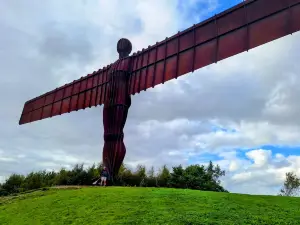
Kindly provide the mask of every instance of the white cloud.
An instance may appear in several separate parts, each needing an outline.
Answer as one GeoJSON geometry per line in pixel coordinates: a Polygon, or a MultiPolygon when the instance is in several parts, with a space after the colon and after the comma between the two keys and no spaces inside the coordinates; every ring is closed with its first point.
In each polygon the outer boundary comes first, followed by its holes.
{"type": "Polygon", "coordinates": [[[228,173],[226,177],[222,178],[225,186],[233,192],[239,192],[240,188],[242,188],[244,193],[257,194],[269,194],[274,195],[278,194],[280,189],[284,182],[285,178],[285,174],[288,172],[295,172],[299,177],[300,175],[299,164],[300,156],[285,156],[276,154],[274,155],[271,150],[263,149],[259,149],[257,150],[252,150],[244,153],[249,158],[242,159],[234,154],[230,153],[228,155],[225,153],[221,155],[225,158],[222,160],[218,161],[223,168],[227,168],[228,173]],[[233,164],[239,164],[240,166],[238,170],[230,170],[230,166],[233,164]]]}
{"type": "Polygon", "coordinates": [[[259,149],[257,150],[253,150],[249,152],[246,153],[246,155],[249,159],[254,161],[254,167],[261,168],[268,165],[270,160],[271,154],[272,154],[270,150],[265,150],[259,149]]]}
{"type": "Polygon", "coordinates": [[[237,171],[240,167],[240,165],[235,161],[231,161],[228,169],[231,173],[232,172],[237,171]]]}
{"type": "MultiPolygon", "coordinates": [[[[77,162],[85,162],[89,164],[100,160],[103,143],[102,116],[102,108],[94,108],[18,127],[18,121],[24,102],[29,99],[93,71],[112,62],[117,58],[116,47],[117,40],[124,36],[131,40],[135,51],[153,44],[206,17],[223,2],[219,1],[188,0],[183,6],[181,1],[140,1],[136,0],[124,1],[52,1],[42,2],[33,0],[25,3],[13,0],[1,2],[0,29],[0,72],[5,75],[0,78],[0,101],[1,105],[0,118],[0,163],[0,179],[14,172],[23,173],[43,169],[56,169],[62,166],[68,167],[77,162]],[[195,11],[197,4],[204,4],[206,10],[195,11]]],[[[229,171],[223,183],[230,191],[242,192],[269,193],[274,192],[288,170],[300,171],[300,160],[298,156],[272,155],[264,149],[248,152],[248,158],[241,157],[234,152],[236,148],[259,148],[263,145],[300,145],[300,124],[298,118],[300,111],[298,100],[300,96],[299,88],[300,82],[298,74],[300,67],[297,60],[300,56],[299,33],[287,37],[209,66],[138,95],[133,96],[128,121],[125,128],[125,140],[127,148],[126,163],[132,166],[142,163],[148,165],[160,166],[166,164],[170,166],[179,164],[188,165],[191,160],[200,156],[202,164],[210,160],[201,156],[206,153],[214,154],[222,158],[218,163],[229,171]],[[237,132],[212,132],[211,125],[232,129],[237,132]]]]}

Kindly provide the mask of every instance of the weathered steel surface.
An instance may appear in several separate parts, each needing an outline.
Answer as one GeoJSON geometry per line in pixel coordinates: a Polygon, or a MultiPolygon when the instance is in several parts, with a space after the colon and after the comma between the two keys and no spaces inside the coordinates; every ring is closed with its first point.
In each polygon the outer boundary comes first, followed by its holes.
{"type": "Polygon", "coordinates": [[[107,87],[108,81],[108,73],[111,66],[108,66],[94,73],[76,80],[69,84],[67,84],[52,91],[44,94],[25,103],[21,118],[20,119],[19,124],[23,124],[59,115],[86,108],[103,104],[106,98],[105,91],[107,87]]]}
{"type": "Polygon", "coordinates": [[[104,136],[103,162],[112,178],[118,171],[122,163],[126,153],[126,149],[123,141],[124,135],[123,129],[125,125],[128,113],[129,108],[131,104],[131,98],[128,92],[128,81],[129,76],[128,72],[124,71],[119,71],[117,70],[111,73],[111,84],[108,89],[108,97],[104,105],[103,114],[104,136]]]}
{"type": "MultiPolygon", "coordinates": [[[[131,65],[130,72],[129,90],[129,94],[134,94],[200,68],[248,50],[293,33],[300,30],[300,0],[249,0],[238,5],[194,26],[148,48],[136,53],[124,60],[119,65],[120,68],[127,68],[129,64],[131,65]]],[[[19,124],[23,124],[86,108],[103,104],[107,97],[107,91],[110,78],[109,74],[114,63],[95,72],[56,89],[43,95],[26,102],[20,119],[19,124]]]]}
{"type": "Polygon", "coordinates": [[[198,69],[248,50],[293,33],[300,30],[300,0],[248,0],[230,9],[196,25],[148,48],[140,52],[133,54],[133,69],[130,81],[130,94],[134,94],[144,90],[198,69]]]}
{"type": "Polygon", "coordinates": [[[113,179],[118,172],[126,153],[126,148],[123,141],[124,135],[123,131],[126,121],[128,113],[129,108],[131,104],[131,97],[128,90],[129,73],[131,64],[130,65],[131,59],[127,56],[130,54],[132,47],[130,41],[126,39],[121,39],[118,43],[117,48],[119,55],[119,60],[113,64],[109,74],[109,82],[107,90],[107,97],[104,103],[103,115],[104,135],[104,144],[102,162],[106,166],[111,177],[113,179]]]}

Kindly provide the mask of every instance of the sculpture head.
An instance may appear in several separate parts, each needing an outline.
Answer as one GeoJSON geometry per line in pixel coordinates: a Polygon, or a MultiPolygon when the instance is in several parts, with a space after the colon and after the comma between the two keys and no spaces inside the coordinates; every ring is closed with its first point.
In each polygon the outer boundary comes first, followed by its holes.
{"type": "Polygon", "coordinates": [[[128,54],[130,54],[132,50],[132,46],[131,42],[127,39],[126,38],[122,38],[118,41],[117,46],[117,50],[119,54],[119,57],[120,59],[126,57],[130,55],[128,54]]]}

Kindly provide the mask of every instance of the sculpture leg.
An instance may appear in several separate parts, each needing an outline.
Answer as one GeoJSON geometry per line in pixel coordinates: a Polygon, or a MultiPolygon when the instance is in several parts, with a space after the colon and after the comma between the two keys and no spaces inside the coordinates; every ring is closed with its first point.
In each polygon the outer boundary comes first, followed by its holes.
{"type": "Polygon", "coordinates": [[[126,153],[126,149],[123,141],[124,135],[123,130],[127,117],[129,107],[126,105],[114,105],[109,107],[104,108],[103,112],[104,128],[105,126],[104,137],[104,142],[105,140],[103,151],[103,163],[107,168],[111,178],[114,179],[117,174],[124,159],[126,153]]]}

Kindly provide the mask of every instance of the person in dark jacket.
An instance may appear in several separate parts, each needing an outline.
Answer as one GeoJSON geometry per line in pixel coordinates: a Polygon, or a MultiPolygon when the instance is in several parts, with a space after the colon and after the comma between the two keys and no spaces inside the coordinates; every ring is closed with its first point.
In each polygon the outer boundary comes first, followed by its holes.
{"type": "Polygon", "coordinates": [[[107,170],[106,167],[104,167],[101,173],[101,179],[100,186],[106,186],[106,182],[108,178],[108,174],[109,175],[107,170]]]}
{"type": "Polygon", "coordinates": [[[106,186],[106,183],[109,176],[108,172],[106,167],[104,167],[100,173],[100,175],[99,179],[97,179],[94,183],[93,181],[93,185],[98,185],[98,183],[101,179],[100,185],[106,186]]]}

